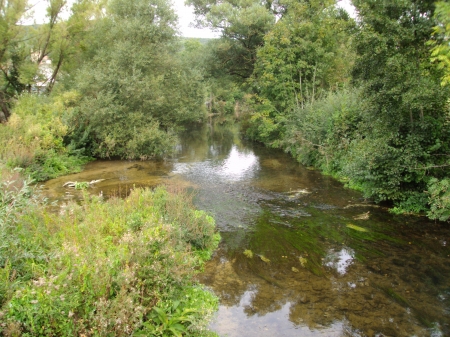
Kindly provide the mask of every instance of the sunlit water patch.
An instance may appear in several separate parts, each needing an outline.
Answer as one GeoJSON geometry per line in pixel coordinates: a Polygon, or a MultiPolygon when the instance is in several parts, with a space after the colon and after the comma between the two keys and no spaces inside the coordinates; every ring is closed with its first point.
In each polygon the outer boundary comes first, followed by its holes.
{"type": "Polygon", "coordinates": [[[349,267],[353,262],[355,253],[351,248],[347,248],[345,247],[336,252],[334,249],[330,249],[327,254],[324,260],[324,265],[337,271],[338,274],[342,275],[346,274],[349,267]]]}
{"type": "Polygon", "coordinates": [[[256,173],[259,168],[259,164],[258,159],[253,152],[249,150],[243,151],[239,151],[236,146],[233,146],[228,156],[224,161],[220,168],[218,169],[218,173],[223,179],[235,181],[246,179],[248,180],[254,178],[256,173]]]}

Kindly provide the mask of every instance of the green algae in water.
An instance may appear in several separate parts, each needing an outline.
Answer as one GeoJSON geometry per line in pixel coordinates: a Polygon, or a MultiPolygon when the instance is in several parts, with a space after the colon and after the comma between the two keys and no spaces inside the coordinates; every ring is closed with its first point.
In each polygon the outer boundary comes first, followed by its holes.
{"type": "Polygon", "coordinates": [[[248,258],[251,258],[249,259],[253,258],[253,252],[250,250],[248,249],[244,251],[244,255],[248,258]]]}
{"type": "Polygon", "coordinates": [[[410,308],[412,311],[416,319],[424,326],[428,328],[432,328],[433,324],[430,319],[428,314],[419,308],[414,306],[406,299],[391,288],[377,285],[374,286],[381,290],[389,297],[404,308],[410,308]]]}
{"type": "Polygon", "coordinates": [[[369,231],[365,228],[352,224],[347,224],[347,227],[353,229],[357,231],[363,232],[367,232],[369,231]]]}
{"type": "Polygon", "coordinates": [[[411,306],[409,302],[403,297],[392,289],[392,288],[380,286],[376,286],[381,290],[389,297],[399,304],[404,307],[409,307],[411,306]]]}

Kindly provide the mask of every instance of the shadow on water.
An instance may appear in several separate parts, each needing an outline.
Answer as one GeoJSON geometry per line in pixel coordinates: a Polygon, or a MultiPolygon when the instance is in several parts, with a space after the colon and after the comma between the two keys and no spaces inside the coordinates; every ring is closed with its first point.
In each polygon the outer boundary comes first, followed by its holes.
{"type": "Polygon", "coordinates": [[[195,190],[197,207],[206,210],[214,216],[223,239],[218,250],[198,279],[217,294],[221,300],[218,314],[211,327],[222,336],[439,336],[450,335],[450,251],[448,247],[450,231],[445,224],[433,223],[419,217],[404,217],[391,215],[384,209],[366,202],[357,192],[346,189],[338,182],[317,172],[300,166],[285,154],[243,141],[236,126],[208,126],[184,133],[175,158],[164,161],[133,162],[117,161],[100,161],[89,164],[84,172],[48,182],[45,187],[50,198],[62,200],[67,191],[61,185],[68,180],[89,181],[95,179],[105,179],[92,189],[91,193],[117,194],[118,185],[124,191],[133,186],[173,185],[195,190]]]}

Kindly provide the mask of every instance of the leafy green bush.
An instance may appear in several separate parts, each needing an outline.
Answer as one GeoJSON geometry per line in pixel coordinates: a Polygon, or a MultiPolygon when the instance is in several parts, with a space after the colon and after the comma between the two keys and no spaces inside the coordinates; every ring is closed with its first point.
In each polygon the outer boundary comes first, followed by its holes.
{"type": "Polygon", "coordinates": [[[450,217],[450,179],[444,179],[440,180],[435,178],[431,178],[428,187],[430,209],[427,216],[431,219],[437,219],[441,221],[447,221],[450,217]]]}
{"type": "Polygon", "coordinates": [[[358,136],[357,129],[361,119],[360,115],[361,103],[359,96],[359,90],[355,89],[343,89],[334,93],[330,93],[322,99],[306,105],[304,109],[296,109],[286,119],[286,132],[282,141],[282,145],[286,152],[290,153],[300,162],[305,165],[312,165],[320,168],[326,172],[332,174],[341,174],[342,168],[346,161],[345,154],[351,142],[358,136]]]}
{"type": "Polygon", "coordinates": [[[276,110],[269,100],[259,97],[256,95],[247,95],[244,101],[246,113],[243,117],[243,126],[247,136],[252,140],[264,143],[267,146],[276,148],[279,147],[280,140],[283,136],[283,116],[277,115],[276,110]]]}
{"type": "MultiPolygon", "coordinates": [[[[39,336],[66,336],[71,335],[126,336],[143,334],[196,336],[204,334],[207,320],[217,307],[217,298],[192,281],[198,267],[203,263],[202,254],[196,254],[196,250],[206,251],[209,256],[218,243],[213,220],[202,212],[190,209],[191,205],[188,198],[169,193],[161,187],[153,191],[148,189],[135,189],[126,200],[112,198],[105,203],[101,198],[86,195],[83,205],[72,203],[63,206],[58,214],[53,214],[41,209],[33,210],[47,234],[46,260],[33,269],[28,279],[23,279],[12,288],[6,285],[3,306],[0,311],[6,325],[0,327],[0,332],[6,335],[39,336]],[[194,232],[194,237],[188,234],[186,228],[194,232]]],[[[17,267],[12,260],[3,267],[3,279],[7,278],[17,267]]],[[[21,238],[29,241],[36,233],[32,231],[21,238]]],[[[36,257],[30,257],[29,265],[37,265],[36,257]]],[[[26,222],[28,216],[19,218],[21,223],[26,222]]]]}
{"type": "Polygon", "coordinates": [[[75,93],[68,92],[61,95],[50,98],[46,96],[32,95],[22,95],[17,102],[8,123],[0,126],[0,140],[5,146],[0,149],[0,160],[4,162],[11,168],[17,167],[24,168],[27,175],[31,176],[34,180],[39,181],[47,180],[63,174],[79,171],[89,158],[76,155],[67,150],[64,144],[64,138],[67,132],[67,127],[62,123],[61,115],[71,109],[67,106],[76,97],[75,93]]]}

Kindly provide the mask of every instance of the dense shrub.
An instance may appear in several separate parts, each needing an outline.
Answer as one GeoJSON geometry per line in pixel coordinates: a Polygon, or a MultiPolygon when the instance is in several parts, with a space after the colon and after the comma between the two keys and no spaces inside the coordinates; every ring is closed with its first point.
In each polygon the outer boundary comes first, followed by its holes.
{"type": "MultiPolygon", "coordinates": [[[[98,197],[86,195],[83,205],[71,203],[61,207],[59,214],[53,214],[41,208],[30,208],[24,215],[20,211],[20,205],[14,206],[17,219],[7,220],[9,226],[16,229],[3,238],[7,247],[9,243],[19,244],[14,249],[23,255],[27,252],[24,244],[31,242],[42,250],[43,259],[30,253],[22,262],[2,254],[1,280],[15,280],[14,286],[10,281],[2,283],[1,291],[2,299],[0,333],[6,336],[59,336],[80,335],[91,336],[170,335],[180,333],[193,336],[206,335],[205,325],[212,312],[217,308],[217,298],[193,281],[196,270],[217,246],[219,238],[214,229],[214,221],[204,213],[192,209],[189,198],[169,193],[162,187],[155,190],[134,190],[126,200],[112,198],[106,202],[98,197]],[[22,272],[21,264],[27,265],[26,272],[22,272]],[[40,240],[35,238],[45,236],[46,240],[40,240]]],[[[38,201],[24,201],[34,204],[38,201]]]]}
{"type": "Polygon", "coordinates": [[[67,149],[64,144],[64,138],[67,132],[67,127],[62,121],[62,115],[71,109],[70,105],[77,95],[71,91],[61,95],[50,98],[46,96],[32,95],[23,95],[18,99],[8,123],[0,125],[0,142],[4,145],[0,149],[0,160],[11,168],[19,167],[25,169],[25,173],[37,181],[47,180],[54,177],[80,170],[82,165],[87,162],[90,158],[80,156],[67,149]]]}
{"type": "Polygon", "coordinates": [[[294,158],[304,165],[313,166],[346,182],[348,186],[362,191],[365,197],[378,201],[389,200],[394,202],[393,213],[427,213],[431,219],[449,220],[448,190],[446,186],[448,178],[448,163],[450,134],[447,120],[428,117],[416,121],[410,130],[400,132],[398,123],[386,125],[382,119],[374,118],[371,100],[362,98],[360,89],[340,90],[310,104],[305,105],[304,109],[296,109],[283,117],[261,113],[267,104],[260,104],[259,109],[255,109],[248,119],[247,134],[253,139],[261,141],[270,146],[278,146],[291,153],[294,158]]]}

